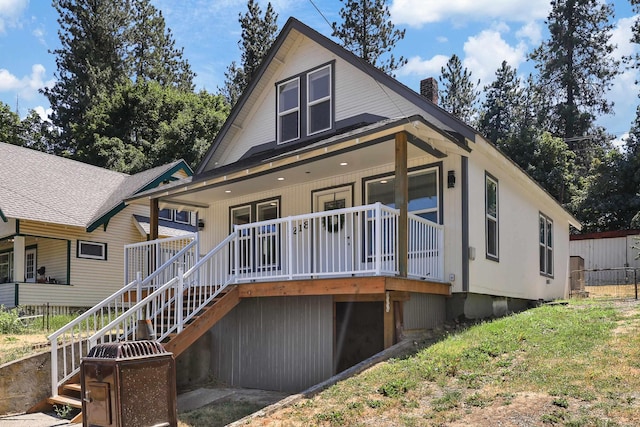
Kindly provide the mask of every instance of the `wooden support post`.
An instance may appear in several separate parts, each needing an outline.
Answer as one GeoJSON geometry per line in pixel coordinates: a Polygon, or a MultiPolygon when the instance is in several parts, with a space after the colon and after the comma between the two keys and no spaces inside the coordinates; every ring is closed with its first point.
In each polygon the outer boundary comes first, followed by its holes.
{"type": "Polygon", "coordinates": [[[150,240],[155,240],[158,238],[159,218],[159,199],[153,197],[150,202],[150,237],[149,235],[150,240]]]}
{"type": "Polygon", "coordinates": [[[400,132],[395,135],[395,207],[400,210],[400,215],[398,221],[398,247],[397,254],[398,258],[399,274],[400,277],[407,277],[408,249],[408,159],[407,136],[405,132],[400,132]]]}
{"type": "Polygon", "coordinates": [[[386,349],[390,347],[394,344],[394,334],[395,330],[394,313],[394,305],[390,298],[390,293],[386,291],[385,296],[385,300],[383,304],[384,314],[383,320],[384,326],[384,348],[386,349]]]}

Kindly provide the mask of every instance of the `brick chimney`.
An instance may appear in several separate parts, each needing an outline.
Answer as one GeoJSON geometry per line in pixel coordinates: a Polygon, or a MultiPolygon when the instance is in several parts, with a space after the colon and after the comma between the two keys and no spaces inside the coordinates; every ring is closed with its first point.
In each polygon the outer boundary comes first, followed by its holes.
{"type": "Polygon", "coordinates": [[[438,105],[438,87],[436,79],[430,77],[425,79],[421,80],[420,85],[420,94],[425,97],[434,104],[438,105]]]}

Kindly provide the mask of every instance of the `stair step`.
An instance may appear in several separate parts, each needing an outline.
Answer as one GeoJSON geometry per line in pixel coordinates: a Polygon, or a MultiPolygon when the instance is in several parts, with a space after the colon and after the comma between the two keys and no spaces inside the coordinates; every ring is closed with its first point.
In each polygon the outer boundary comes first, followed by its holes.
{"type": "Polygon", "coordinates": [[[64,384],[63,387],[66,390],[81,392],[81,384],[77,383],[71,383],[69,384],[64,384]]]}
{"type": "Polygon", "coordinates": [[[61,395],[57,395],[47,399],[48,403],[52,404],[61,405],[67,405],[71,407],[81,409],[83,404],[79,398],[74,398],[69,396],[61,395]]]}

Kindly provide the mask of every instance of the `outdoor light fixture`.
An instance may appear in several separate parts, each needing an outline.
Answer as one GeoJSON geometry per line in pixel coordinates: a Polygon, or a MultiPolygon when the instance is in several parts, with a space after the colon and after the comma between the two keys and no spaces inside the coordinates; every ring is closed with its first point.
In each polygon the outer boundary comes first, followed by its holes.
{"type": "Polygon", "coordinates": [[[200,231],[204,230],[205,224],[205,223],[203,219],[198,219],[198,230],[200,231]]]}
{"type": "Polygon", "coordinates": [[[449,170],[447,174],[447,187],[450,188],[454,188],[455,186],[456,179],[454,170],[449,170]]]}

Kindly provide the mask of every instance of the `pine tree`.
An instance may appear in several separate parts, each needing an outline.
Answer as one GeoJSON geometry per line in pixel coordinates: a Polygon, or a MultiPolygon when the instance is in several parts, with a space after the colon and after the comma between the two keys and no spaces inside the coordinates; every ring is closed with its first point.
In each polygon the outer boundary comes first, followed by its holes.
{"type": "Polygon", "coordinates": [[[550,36],[530,55],[539,73],[538,86],[545,88],[550,98],[549,110],[544,113],[550,117],[551,131],[554,135],[564,138],[572,150],[579,145],[573,138],[582,137],[590,133],[595,120],[599,114],[609,114],[612,110],[612,102],[608,101],[605,96],[618,72],[619,64],[611,55],[615,47],[610,41],[613,27],[610,21],[614,12],[611,4],[597,0],[553,0],[552,9],[546,21],[550,36]]]}
{"type": "Polygon", "coordinates": [[[187,61],[182,58],[182,50],[175,48],[170,30],[166,29],[162,14],[146,0],[55,0],[54,5],[59,14],[61,48],[55,50],[57,69],[57,81],[54,86],[43,90],[53,108],[52,121],[60,130],[55,147],[77,160],[100,166],[109,166],[110,156],[104,151],[109,140],[114,148],[114,158],[128,158],[132,169],[155,166],[155,140],[144,138],[155,119],[142,105],[132,106],[121,98],[128,93],[125,88],[152,82],[163,88],[191,92],[193,88],[193,74],[187,61]],[[114,113],[120,104],[131,107],[124,116],[114,113]]]}
{"type": "Polygon", "coordinates": [[[521,108],[523,97],[520,80],[516,74],[516,70],[509,66],[506,61],[503,61],[500,68],[495,73],[496,78],[491,84],[485,87],[485,99],[482,106],[478,126],[478,130],[490,140],[495,143],[500,147],[515,131],[517,118],[521,108]]]}
{"type": "Polygon", "coordinates": [[[472,74],[466,67],[463,69],[462,64],[458,56],[454,54],[448,61],[445,67],[441,67],[441,75],[439,78],[441,85],[441,106],[446,110],[464,122],[470,123],[476,114],[476,104],[479,93],[476,89],[480,82],[474,83],[471,79],[472,74]]]}
{"type": "Polygon", "coordinates": [[[247,13],[239,15],[239,22],[241,26],[241,38],[239,45],[241,52],[240,66],[234,60],[225,73],[225,86],[221,90],[230,105],[234,105],[249,84],[276,38],[278,28],[277,23],[278,16],[269,2],[263,15],[261,8],[255,0],[249,0],[247,4],[247,13]]]}
{"type": "Polygon", "coordinates": [[[396,29],[390,18],[389,10],[385,0],[339,0],[344,3],[340,11],[340,15],[343,21],[340,25],[336,22],[332,23],[333,36],[338,38],[343,46],[365,61],[393,76],[394,71],[406,64],[407,60],[401,56],[396,59],[392,53],[396,43],[404,38],[405,30],[396,29]]]}
{"type": "Polygon", "coordinates": [[[0,142],[16,145],[22,145],[19,137],[20,133],[20,119],[18,115],[12,111],[8,105],[0,101],[0,142]]]}

